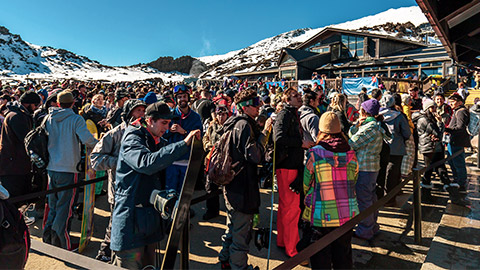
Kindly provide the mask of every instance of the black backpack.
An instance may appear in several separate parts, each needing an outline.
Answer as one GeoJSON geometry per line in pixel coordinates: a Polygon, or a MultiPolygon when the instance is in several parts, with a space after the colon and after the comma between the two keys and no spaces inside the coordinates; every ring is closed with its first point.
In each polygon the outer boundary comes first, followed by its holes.
{"type": "Polygon", "coordinates": [[[27,261],[30,247],[30,236],[28,228],[24,221],[23,216],[18,209],[6,200],[0,200],[0,267],[7,269],[23,269],[27,261]]]}
{"type": "Polygon", "coordinates": [[[30,131],[26,136],[24,140],[25,148],[27,153],[30,157],[33,163],[40,169],[46,168],[48,164],[49,160],[48,147],[48,133],[45,128],[46,122],[49,117],[47,114],[41,123],[41,125],[30,131]]]}

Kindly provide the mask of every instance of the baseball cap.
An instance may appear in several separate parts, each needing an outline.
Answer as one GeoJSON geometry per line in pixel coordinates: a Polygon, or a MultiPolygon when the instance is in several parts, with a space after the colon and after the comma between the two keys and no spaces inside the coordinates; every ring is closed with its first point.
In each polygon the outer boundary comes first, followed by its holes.
{"type": "Polygon", "coordinates": [[[148,117],[152,117],[162,119],[177,119],[178,117],[174,115],[171,111],[169,106],[166,103],[162,102],[157,102],[152,104],[150,104],[146,109],[146,113],[144,114],[148,117]]]}

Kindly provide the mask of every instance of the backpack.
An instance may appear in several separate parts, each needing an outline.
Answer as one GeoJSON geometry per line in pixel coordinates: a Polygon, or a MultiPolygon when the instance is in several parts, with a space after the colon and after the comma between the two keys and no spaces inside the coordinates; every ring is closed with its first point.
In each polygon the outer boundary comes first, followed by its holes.
{"type": "Polygon", "coordinates": [[[208,154],[205,160],[205,170],[207,177],[207,182],[210,181],[217,185],[222,186],[229,184],[233,179],[243,168],[243,167],[235,173],[235,168],[239,165],[239,161],[232,165],[231,150],[231,142],[232,138],[233,128],[226,131],[214,145],[208,154]]]}
{"type": "Polygon", "coordinates": [[[45,128],[47,119],[49,118],[49,115],[46,115],[41,124],[41,125],[30,131],[26,136],[24,140],[25,148],[27,153],[30,157],[33,163],[40,169],[46,168],[48,164],[49,160],[48,147],[48,133],[45,128]]]}
{"type": "Polygon", "coordinates": [[[24,269],[28,257],[30,246],[30,236],[28,228],[24,221],[23,215],[18,210],[18,209],[6,200],[0,200],[0,262],[1,268],[10,269],[24,269]]]}

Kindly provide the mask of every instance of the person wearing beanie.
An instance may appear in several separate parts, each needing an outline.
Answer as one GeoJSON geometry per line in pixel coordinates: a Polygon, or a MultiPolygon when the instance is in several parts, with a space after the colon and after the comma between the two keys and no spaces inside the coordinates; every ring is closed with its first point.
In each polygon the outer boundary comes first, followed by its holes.
{"type": "MultiPolygon", "coordinates": [[[[32,175],[31,173],[32,167],[29,153],[26,152],[24,142],[25,137],[33,128],[33,120],[32,115],[36,109],[40,106],[41,100],[40,96],[33,91],[27,91],[20,96],[19,100],[20,106],[7,106],[7,112],[0,131],[0,182],[8,191],[12,197],[30,193],[32,186],[32,175]]],[[[21,204],[16,205],[21,207],[21,204]]]]}
{"type": "MultiPolygon", "coordinates": [[[[357,178],[358,162],[354,151],[349,145],[345,136],[342,132],[340,122],[337,115],[332,112],[325,112],[320,118],[318,127],[319,133],[315,146],[307,150],[307,160],[304,171],[303,180],[303,189],[305,196],[305,208],[302,215],[302,219],[311,226],[311,238],[303,239],[308,244],[315,242],[318,238],[327,234],[336,229],[360,213],[355,192],[355,185],[357,178]],[[340,158],[343,162],[337,162],[340,158]],[[345,194],[340,196],[337,194],[345,194]],[[325,207],[318,207],[320,205],[325,207]]],[[[312,269],[353,269],[351,240],[354,232],[350,230],[345,234],[317,253],[310,257],[310,265],[312,269]]]]}
{"type": "Polygon", "coordinates": [[[106,170],[108,175],[108,201],[110,205],[110,217],[108,226],[107,226],[104,239],[101,243],[100,248],[97,254],[96,259],[106,262],[111,261],[112,254],[110,248],[111,226],[111,212],[113,211],[115,188],[116,167],[118,159],[122,138],[126,128],[132,122],[140,118],[144,117],[147,105],[143,101],[135,99],[130,99],[125,101],[122,110],[122,123],[106,133],[94,147],[91,153],[91,164],[93,169],[97,171],[102,171],[106,170]]]}
{"type": "MultiPolygon", "coordinates": [[[[358,176],[356,186],[355,185],[359,210],[363,211],[377,201],[377,196],[375,190],[377,177],[380,169],[380,155],[382,148],[382,144],[383,140],[392,140],[391,134],[384,129],[381,124],[382,118],[379,114],[380,106],[379,102],[375,99],[369,99],[361,104],[360,113],[360,117],[356,124],[351,127],[349,131],[349,144],[355,152],[358,160],[358,176]]],[[[365,239],[371,239],[379,230],[379,226],[377,222],[378,211],[359,223],[355,231],[355,236],[365,239]]]]}
{"type": "Polygon", "coordinates": [[[154,103],[158,101],[157,98],[156,94],[153,92],[148,92],[142,100],[147,104],[147,106],[154,103]]]}
{"type": "MultiPolygon", "coordinates": [[[[390,150],[389,162],[386,168],[379,176],[378,183],[381,187],[385,186],[387,192],[390,192],[396,185],[400,183],[401,175],[401,169],[403,158],[403,156],[407,155],[406,146],[405,142],[412,136],[412,133],[409,126],[407,118],[403,113],[396,110],[395,103],[395,98],[391,95],[385,94],[380,101],[382,107],[379,114],[383,116],[384,122],[393,136],[393,140],[388,142],[390,150]],[[384,171],[385,175],[383,175],[384,171]]],[[[392,206],[396,204],[396,196],[386,205],[392,206]]]]}
{"type": "MultiPolygon", "coordinates": [[[[57,101],[58,107],[50,107],[48,116],[45,121],[45,128],[48,133],[48,144],[49,162],[47,166],[48,180],[48,189],[53,189],[63,186],[73,184],[78,182],[78,165],[81,160],[81,143],[88,147],[93,148],[97,141],[88,130],[84,119],[72,110],[75,100],[71,91],[67,89],[57,93],[57,101]]],[[[58,193],[47,195],[47,201],[48,207],[45,207],[43,233],[43,242],[57,246],[65,249],[72,250],[77,245],[73,245],[69,236],[69,225],[72,214],[71,207],[76,201],[76,196],[77,188],[58,193]]]]}
{"type": "MultiPolygon", "coordinates": [[[[419,152],[424,156],[425,168],[432,164],[445,158],[445,150],[442,141],[445,126],[440,115],[436,111],[435,103],[431,100],[426,100],[423,104],[423,109],[417,122],[419,141],[419,152]]],[[[444,190],[448,192],[453,203],[458,203],[462,201],[458,196],[458,184],[450,181],[447,169],[444,163],[435,168],[426,171],[422,179],[421,185],[422,189],[422,197],[428,200],[432,199],[431,194],[431,190],[434,186],[431,182],[431,177],[434,170],[437,172],[444,186],[444,190]]]]}
{"type": "Polygon", "coordinates": [[[289,88],[283,93],[282,100],[285,105],[283,109],[277,115],[273,129],[273,140],[276,145],[275,158],[275,164],[279,197],[279,204],[277,218],[277,246],[285,248],[285,252],[287,256],[292,257],[297,254],[296,245],[299,241],[298,224],[301,212],[300,207],[300,195],[302,183],[304,151],[314,145],[314,142],[303,140],[301,133],[301,127],[298,115],[298,109],[302,103],[301,96],[294,88],[289,88]]]}
{"type": "Polygon", "coordinates": [[[118,88],[115,92],[115,103],[116,105],[114,109],[109,111],[106,118],[107,122],[114,128],[122,123],[122,118],[123,108],[126,101],[130,99],[129,93],[126,89],[122,88],[118,88]]]}

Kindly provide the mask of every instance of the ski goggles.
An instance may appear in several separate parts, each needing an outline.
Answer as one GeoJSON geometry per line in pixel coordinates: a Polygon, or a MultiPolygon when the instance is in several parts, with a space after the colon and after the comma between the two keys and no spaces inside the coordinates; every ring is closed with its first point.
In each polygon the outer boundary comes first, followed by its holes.
{"type": "Polygon", "coordinates": [[[221,114],[223,113],[228,114],[228,110],[227,107],[221,106],[222,107],[218,107],[216,108],[216,112],[217,114],[221,114]]]}
{"type": "Polygon", "coordinates": [[[249,100],[238,103],[237,106],[238,108],[242,108],[247,106],[251,106],[256,107],[260,106],[260,99],[258,96],[249,100]]]}
{"type": "Polygon", "coordinates": [[[181,84],[183,85],[178,85],[174,87],[174,94],[177,94],[181,92],[188,92],[189,90],[189,88],[185,85],[181,84]]]}

